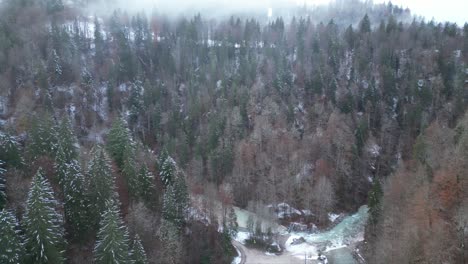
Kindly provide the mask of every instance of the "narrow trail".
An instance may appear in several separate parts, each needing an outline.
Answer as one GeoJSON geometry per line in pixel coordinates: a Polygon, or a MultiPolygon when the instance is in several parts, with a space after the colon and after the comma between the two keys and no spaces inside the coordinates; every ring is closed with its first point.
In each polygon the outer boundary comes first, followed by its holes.
{"type": "Polygon", "coordinates": [[[233,245],[240,254],[241,260],[242,261],[238,264],[246,264],[246,254],[244,250],[244,246],[240,243],[238,241],[232,240],[232,243],[233,245]]]}

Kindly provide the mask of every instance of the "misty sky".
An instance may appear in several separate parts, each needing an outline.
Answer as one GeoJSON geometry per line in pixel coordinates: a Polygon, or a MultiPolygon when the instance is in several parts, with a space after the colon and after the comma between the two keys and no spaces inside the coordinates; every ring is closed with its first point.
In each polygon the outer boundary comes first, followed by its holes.
{"type": "MultiPolygon", "coordinates": [[[[193,10],[203,11],[202,9],[223,13],[234,11],[265,10],[265,16],[268,12],[269,6],[274,6],[303,4],[305,1],[309,4],[326,4],[331,0],[134,0],[130,1],[126,0],[116,0],[121,2],[125,9],[140,9],[135,11],[141,11],[142,6],[146,9],[157,6],[160,11],[175,14],[193,10]]],[[[447,21],[456,22],[459,26],[463,26],[465,22],[468,22],[468,0],[392,0],[392,3],[410,8],[413,14],[424,16],[427,22],[433,18],[438,22],[443,22],[447,21]]],[[[388,0],[373,0],[374,3],[388,2],[388,0]]]]}
{"type": "MultiPolygon", "coordinates": [[[[393,0],[392,3],[405,7],[409,7],[413,14],[421,15],[425,17],[427,21],[433,18],[437,21],[442,22],[448,21],[455,22],[460,26],[463,26],[465,22],[468,22],[468,0],[402,0],[393,0]]],[[[374,3],[381,2],[389,2],[385,1],[374,0],[374,3]]]]}

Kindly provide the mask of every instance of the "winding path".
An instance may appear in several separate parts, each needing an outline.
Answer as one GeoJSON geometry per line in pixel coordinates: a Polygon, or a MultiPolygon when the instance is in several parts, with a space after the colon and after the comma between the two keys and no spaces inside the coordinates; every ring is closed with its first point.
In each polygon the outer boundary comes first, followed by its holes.
{"type": "Polygon", "coordinates": [[[238,241],[232,240],[232,244],[236,249],[239,253],[241,258],[241,262],[238,264],[246,264],[246,254],[244,250],[244,246],[240,243],[238,241]]]}

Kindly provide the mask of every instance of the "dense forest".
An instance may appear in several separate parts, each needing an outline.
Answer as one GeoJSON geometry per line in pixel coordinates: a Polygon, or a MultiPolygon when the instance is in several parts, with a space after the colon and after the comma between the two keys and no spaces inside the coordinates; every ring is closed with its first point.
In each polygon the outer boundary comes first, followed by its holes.
{"type": "Polygon", "coordinates": [[[325,229],[330,225],[329,212],[353,212],[366,203],[370,211],[364,241],[360,247],[368,263],[465,263],[468,259],[468,114],[468,25],[427,21],[398,6],[357,1],[336,1],[326,7],[296,8],[274,17],[239,14],[213,18],[198,13],[176,17],[167,16],[157,10],[135,13],[110,8],[106,14],[86,7],[91,1],[33,0],[0,0],[0,211],[0,263],[230,263],[237,253],[230,240],[238,233],[234,206],[261,213],[266,206],[286,203],[303,212],[313,212],[299,220],[325,229]]]}

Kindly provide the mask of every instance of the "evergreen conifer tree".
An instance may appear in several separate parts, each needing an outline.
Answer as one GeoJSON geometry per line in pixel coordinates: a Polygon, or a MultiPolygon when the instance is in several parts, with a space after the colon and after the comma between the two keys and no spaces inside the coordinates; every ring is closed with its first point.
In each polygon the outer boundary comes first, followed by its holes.
{"type": "Polygon", "coordinates": [[[55,123],[51,116],[46,113],[42,116],[33,118],[31,126],[29,130],[28,145],[28,150],[30,158],[34,160],[42,156],[47,156],[51,158],[55,158],[55,153],[57,149],[58,143],[57,135],[57,131],[55,123]]]}
{"type": "Polygon", "coordinates": [[[174,184],[168,186],[164,194],[163,201],[163,217],[167,220],[172,222],[179,228],[181,228],[185,221],[185,217],[187,213],[189,202],[189,198],[186,184],[184,179],[182,175],[179,175],[175,180],[174,184]]]}
{"type": "Polygon", "coordinates": [[[173,183],[175,172],[176,174],[176,169],[174,160],[169,156],[167,156],[162,162],[160,168],[159,173],[162,183],[167,187],[173,183]]]}
{"type": "Polygon", "coordinates": [[[68,118],[64,118],[61,122],[59,127],[58,130],[58,144],[62,149],[64,156],[66,162],[71,162],[72,160],[76,160],[78,157],[77,145],[77,140],[73,132],[70,121],[69,122],[68,118]]]}
{"type": "Polygon", "coordinates": [[[123,165],[122,172],[126,180],[129,192],[131,196],[136,198],[140,195],[138,195],[139,189],[138,176],[137,161],[136,163],[133,153],[128,153],[131,155],[125,155],[125,157],[123,161],[123,165]]]}
{"type": "Polygon", "coordinates": [[[110,199],[115,198],[116,194],[115,189],[115,180],[109,163],[106,157],[105,153],[101,147],[98,147],[93,150],[93,155],[88,165],[87,178],[87,184],[89,201],[90,207],[89,205],[90,218],[92,225],[96,225],[99,222],[100,216],[106,208],[106,201],[110,199]]]}
{"type": "Polygon", "coordinates": [[[0,160],[3,160],[9,168],[14,167],[20,167],[23,163],[23,159],[22,159],[19,147],[19,143],[17,141],[16,137],[9,135],[8,133],[0,132],[0,160]]]}
{"type": "Polygon", "coordinates": [[[142,165],[139,171],[138,176],[138,190],[140,199],[148,203],[151,200],[152,194],[154,190],[154,176],[148,169],[146,165],[142,165]]]}
{"type": "Polygon", "coordinates": [[[366,14],[363,18],[360,23],[360,29],[361,33],[369,33],[371,30],[371,24],[368,15],[366,14]]]}
{"type": "Polygon", "coordinates": [[[34,177],[28,196],[26,212],[24,218],[24,225],[26,238],[25,247],[27,251],[27,259],[26,263],[42,264],[51,263],[64,263],[64,257],[63,255],[65,247],[64,233],[62,216],[56,210],[58,203],[54,197],[53,191],[49,183],[42,174],[41,168],[34,177]]]}
{"type": "Polygon", "coordinates": [[[107,144],[107,150],[111,156],[120,168],[123,168],[125,158],[127,154],[125,153],[133,152],[134,146],[133,142],[131,138],[130,132],[123,120],[119,118],[114,122],[112,127],[108,135],[107,144]]]}
{"type": "Polygon", "coordinates": [[[79,240],[86,235],[89,225],[88,212],[89,214],[89,205],[88,198],[86,194],[86,184],[84,175],[82,174],[82,170],[77,160],[66,161],[65,153],[60,144],[56,162],[56,171],[59,179],[59,183],[63,194],[65,219],[68,224],[69,230],[72,237],[79,240]]]}
{"type": "Polygon", "coordinates": [[[232,206],[228,214],[227,223],[227,227],[229,235],[232,239],[236,237],[238,232],[238,226],[237,217],[235,211],[233,207],[232,206]]]}
{"type": "Polygon", "coordinates": [[[97,237],[97,241],[94,250],[94,264],[127,263],[131,263],[128,233],[126,228],[119,214],[117,203],[111,200],[107,200],[105,204],[107,209],[102,213],[100,224],[100,228],[97,237]]]}
{"type": "Polygon", "coordinates": [[[0,213],[0,263],[9,264],[15,264],[22,263],[23,251],[22,253],[23,246],[21,242],[21,238],[17,229],[18,223],[16,217],[10,212],[6,210],[2,210],[0,213]]]}
{"type": "Polygon", "coordinates": [[[48,114],[41,115],[43,116],[33,118],[31,126],[29,130],[29,138],[28,151],[31,159],[34,160],[42,156],[47,156],[53,158],[55,157],[55,152],[57,149],[57,132],[55,124],[53,118],[48,114]]]}
{"type": "Polygon", "coordinates": [[[132,247],[131,250],[131,258],[133,262],[133,264],[148,264],[148,260],[144,249],[140,239],[138,235],[136,235],[133,241],[132,247]]]}
{"type": "Polygon", "coordinates": [[[369,211],[369,223],[373,226],[376,224],[380,215],[381,209],[381,199],[383,195],[383,192],[380,181],[377,179],[375,179],[372,188],[369,193],[368,203],[369,211]]]}

